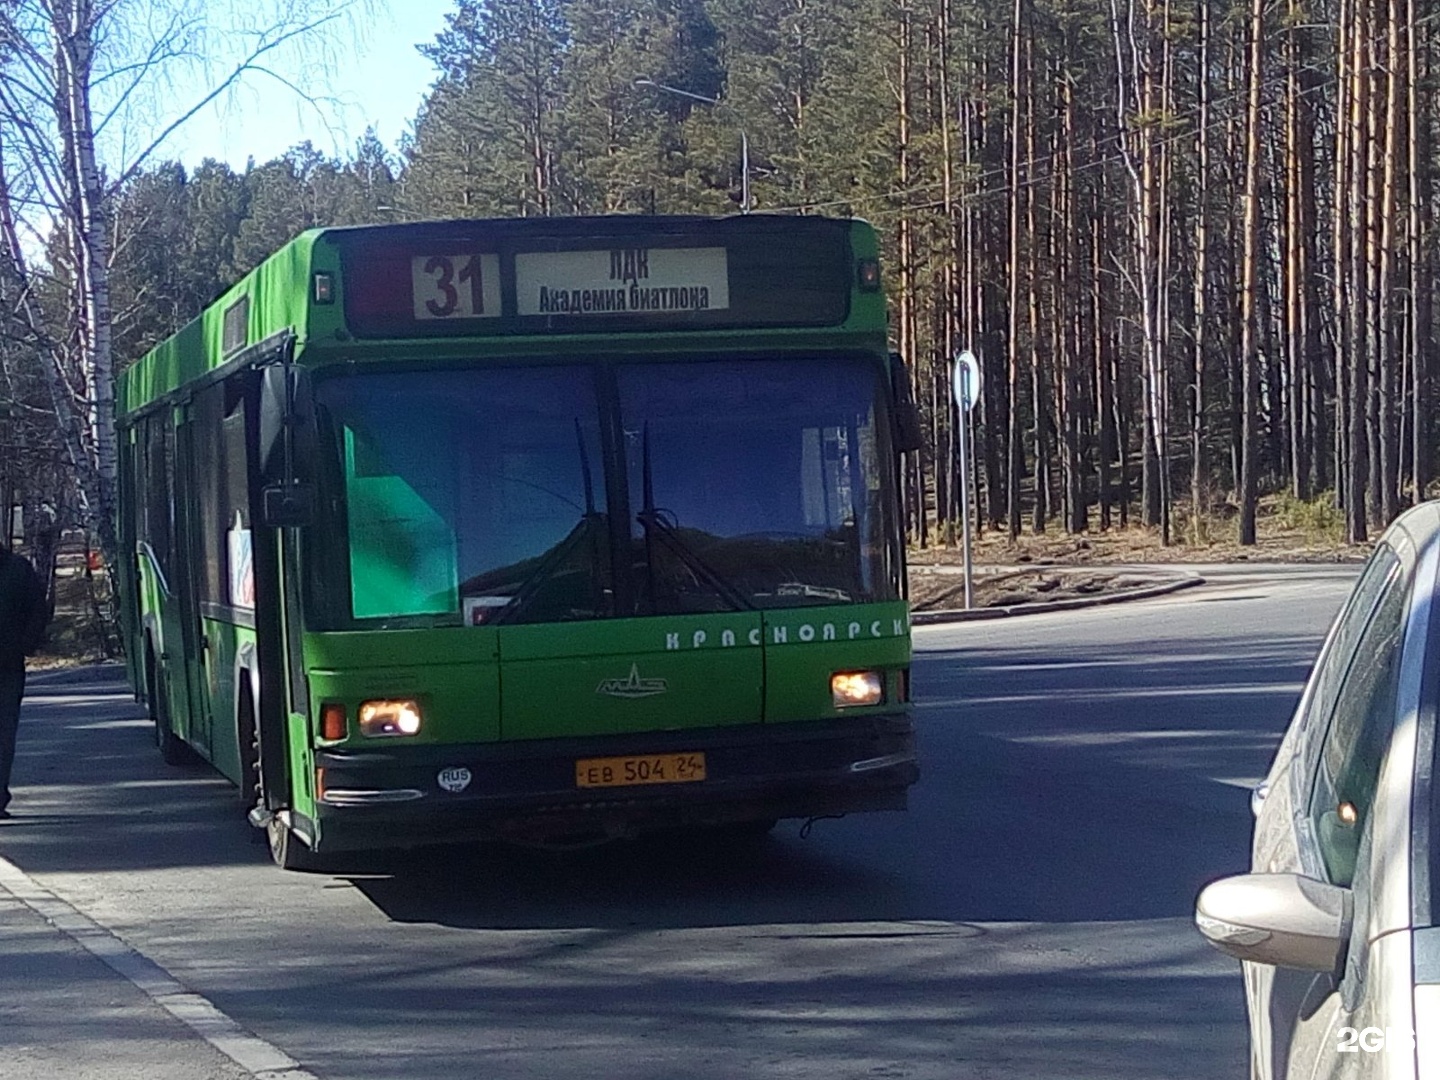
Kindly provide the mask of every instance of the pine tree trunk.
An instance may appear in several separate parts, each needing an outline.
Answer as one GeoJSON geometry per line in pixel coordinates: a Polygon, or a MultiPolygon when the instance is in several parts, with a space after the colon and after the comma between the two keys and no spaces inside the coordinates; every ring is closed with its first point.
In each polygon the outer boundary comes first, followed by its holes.
{"type": "Polygon", "coordinates": [[[1112,340],[1104,287],[1106,269],[1104,259],[1106,232],[1104,220],[1103,181],[1097,183],[1094,200],[1090,208],[1090,236],[1089,269],[1093,359],[1096,409],[1098,421],[1097,482],[1101,530],[1109,530],[1112,526],[1113,481],[1112,466],[1117,454],[1115,389],[1112,378],[1112,340]]]}
{"type": "Polygon", "coordinates": [[[1290,442],[1291,490],[1296,499],[1307,500],[1311,497],[1308,420],[1311,389],[1309,382],[1310,369],[1305,330],[1306,247],[1308,242],[1303,222],[1301,156],[1310,152],[1302,137],[1300,67],[1302,50],[1299,41],[1301,13],[1299,0],[1290,0],[1285,48],[1285,123],[1284,310],[1284,340],[1289,394],[1287,399],[1290,442]]]}
{"type": "Polygon", "coordinates": [[[1023,445],[1020,402],[1021,359],[1020,355],[1021,255],[1020,251],[1022,183],[1021,167],[1022,69],[1024,31],[1024,0],[1015,0],[1013,8],[1011,84],[1011,160],[1010,167],[1009,324],[1007,339],[1008,360],[1007,517],[1009,536],[1013,543],[1018,537],[1021,529],[1020,485],[1023,466],[1023,445]]]}
{"type": "MultiPolygon", "coordinates": [[[[1032,530],[1037,536],[1045,532],[1050,514],[1050,456],[1048,435],[1049,411],[1049,381],[1045,369],[1045,353],[1040,316],[1041,282],[1040,254],[1042,246],[1037,220],[1038,184],[1028,183],[1024,186],[1025,228],[1028,241],[1026,305],[1031,383],[1034,496],[1032,507],[1032,530]]],[[[1037,158],[1034,89],[1033,37],[1027,44],[1025,88],[1025,161],[1034,162],[1037,158]]]]}
{"type": "Polygon", "coordinates": [[[1196,545],[1202,542],[1202,530],[1206,512],[1205,501],[1206,470],[1205,447],[1205,379],[1209,313],[1207,304],[1210,250],[1209,238],[1210,160],[1210,0],[1197,0],[1197,87],[1198,109],[1196,133],[1196,175],[1195,262],[1193,292],[1192,358],[1190,396],[1191,476],[1191,539],[1196,545]]]}
{"type": "Polygon", "coordinates": [[[1348,210],[1348,190],[1350,182],[1350,98],[1354,88],[1349,72],[1349,37],[1353,32],[1353,6],[1356,0],[1339,0],[1335,57],[1337,68],[1334,132],[1334,173],[1331,206],[1331,290],[1333,363],[1335,396],[1334,459],[1337,504],[1346,514],[1347,535],[1354,535],[1351,505],[1353,492],[1350,447],[1350,400],[1353,358],[1351,350],[1352,334],[1346,281],[1349,271],[1350,236],[1348,210]]]}
{"type": "Polygon", "coordinates": [[[1399,160],[1403,61],[1400,52],[1401,0],[1390,0],[1387,6],[1386,71],[1383,166],[1380,198],[1374,212],[1380,217],[1377,322],[1377,362],[1381,374],[1379,428],[1382,483],[1380,494],[1382,525],[1391,522],[1399,513],[1400,463],[1397,399],[1399,358],[1394,348],[1394,280],[1397,238],[1396,205],[1397,166],[1399,160]]]}
{"type": "MultiPolygon", "coordinates": [[[[941,359],[948,365],[955,355],[962,324],[962,300],[956,275],[959,258],[959,223],[953,189],[949,70],[949,0],[940,0],[937,11],[937,35],[939,47],[939,99],[938,112],[941,126],[943,223],[945,234],[943,240],[941,359]]],[[[954,547],[960,500],[965,497],[965,487],[957,472],[958,426],[964,420],[951,399],[948,380],[942,370],[939,381],[942,385],[936,412],[946,418],[943,445],[943,462],[936,462],[937,485],[944,494],[943,520],[943,543],[954,547]]]]}
{"type": "Polygon", "coordinates": [[[1252,546],[1256,541],[1258,495],[1259,337],[1257,298],[1259,288],[1261,113],[1263,67],[1264,0],[1252,0],[1247,81],[1245,186],[1243,213],[1243,248],[1241,286],[1242,441],[1241,452],[1239,543],[1252,546]]]}
{"type": "Polygon", "coordinates": [[[1339,279],[1345,306],[1350,383],[1347,409],[1349,422],[1346,443],[1348,470],[1346,501],[1349,539],[1354,543],[1367,542],[1369,526],[1368,504],[1371,459],[1367,420],[1370,387],[1365,320],[1368,263],[1365,257],[1366,214],[1365,200],[1369,163],[1369,141],[1366,130],[1367,90],[1365,48],[1369,27],[1366,4],[1357,0],[1348,34],[1348,74],[1347,113],[1342,122],[1349,128],[1346,140],[1348,160],[1346,190],[1337,191],[1337,200],[1346,200],[1347,273],[1339,279]]]}
{"type": "Polygon", "coordinates": [[[1421,51],[1428,37],[1418,24],[1416,16],[1416,0],[1407,0],[1405,17],[1407,29],[1407,145],[1406,150],[1408,185],[1407,242],[1408,289],[1410,300],[1410,346],[1412,432],[1412,491],[1416,503],[1425,499],[1430,473],[1428,429],[1428,353],[1431,329],[1429,313],[1434,278],[1428,271],[1422,246],[1425,208],[1429,206],[1428,173],[1430,159],[1422,144],[1427,122],[1420,109],[1421,51]]]}

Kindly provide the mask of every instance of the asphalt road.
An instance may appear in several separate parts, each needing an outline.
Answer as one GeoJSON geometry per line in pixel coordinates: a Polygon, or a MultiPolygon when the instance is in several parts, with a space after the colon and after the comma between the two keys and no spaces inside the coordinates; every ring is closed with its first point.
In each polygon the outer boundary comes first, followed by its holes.
{"type": "MultiPolygon", "coordinates": [[[[323,1080],[441,1078],[854,1078],[1176,1080],[1243,1075],[1244,1035],[1238,967],[1205,947],[1190,926],[1190,903],[1203,881],[1245,866],[1250,822],[1245,785],[1262,774],[1325,629],[1353,579],[1354,567],[1205,568],[1210,584],[1169,597],[1083,611],[917,629],[914,673],[924,774],[909,812],[820,822],[804,840],[793,822],[751,850],[652,840],[563,855],[455,848],[377,858],[349,877],[281,873],[240,818],[235,792],[201,765],[172,770],[159,763],[140,713],[116,684],[36,683],[22,726],[14,820],[0,825],[0,854],[323,1080]]],[[[134,1027],[99,1021],[139,993],[112,973],[95,976],[93,1009],[59,1024],[76,950],[27,923],[6,934],[19,909],[0,902],[0,1077],[18,1076],[14,1040],[88,1063],[68,1076],[161,1076],[138,1065],[170,1036],[175,1054],[194,1054],[189,1080],[245,1075],[163,1014],[134,1027]],[[5,1003],[34,985],[55,996],[61,1012],[7,1018],[5,1003]]]]}

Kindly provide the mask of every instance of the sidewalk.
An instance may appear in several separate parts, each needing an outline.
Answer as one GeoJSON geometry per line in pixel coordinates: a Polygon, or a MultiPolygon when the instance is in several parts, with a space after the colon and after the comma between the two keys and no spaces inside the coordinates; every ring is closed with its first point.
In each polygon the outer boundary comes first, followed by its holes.
{"type": "Polygon", "coordinates": [[[0,1080],[240,1080],[249,1080],[254,1075],[227,1058],[153,1001],[136,986],[20,900],[0,882],[0,1080]]]}
{"type": "Polygon", "coordinates": [[[105,664],[30,672],[23,708],[14,818],[0,822],[0,1080],[315,1080],[286,1055],[255,1037],[106,928],[69,904],[48,875],[29,876],[24,854],[43,858],[48,812],[25,787],[38,779],[40,760],[25,753],[34,740],[33,726],[49,711],[78,706],[98,722],[136,714],[120,664],[105,664]]]}

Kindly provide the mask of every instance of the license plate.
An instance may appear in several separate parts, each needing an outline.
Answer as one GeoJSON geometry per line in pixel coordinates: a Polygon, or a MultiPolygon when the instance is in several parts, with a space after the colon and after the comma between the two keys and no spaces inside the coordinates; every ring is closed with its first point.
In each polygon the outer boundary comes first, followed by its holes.
{"type": "Polygon", "coordinates": [[[706,780],[706,760],[703,752],[620,756],[576,760],[576,787],[589,788],[697,782],[706,780]]]}

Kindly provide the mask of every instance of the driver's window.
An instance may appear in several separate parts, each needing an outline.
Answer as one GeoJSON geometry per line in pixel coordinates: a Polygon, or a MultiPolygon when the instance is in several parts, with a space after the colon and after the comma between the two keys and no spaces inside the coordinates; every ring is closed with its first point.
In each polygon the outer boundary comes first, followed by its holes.
{"type": "Polygon", "coordinates": [[[1353,654],[1356,641],[1366,626],[1380,594],[1398,570],[1401,561],[1389,546],[1380,546],[1363,569],[1352,592],[1339,617],[1328,647],[1318,661],[1310,703],[1303,723],[1314,738],[1322,733],[1331,714],[1339,687],[1353,654]]]}
{"type": "Polygon", "coordinates": [[[1386,578],[1373,614],[1346,656],[1337,657],[1345,666],[1320,749],[1308,811],[1329,880],[1348,887],[1353,881],[1359,845],[1375,796],[1380,770],[1395,722],[1396,692],[1409,593],[1406,576],[1399,571],[1398,560],[1386,578]]]}

